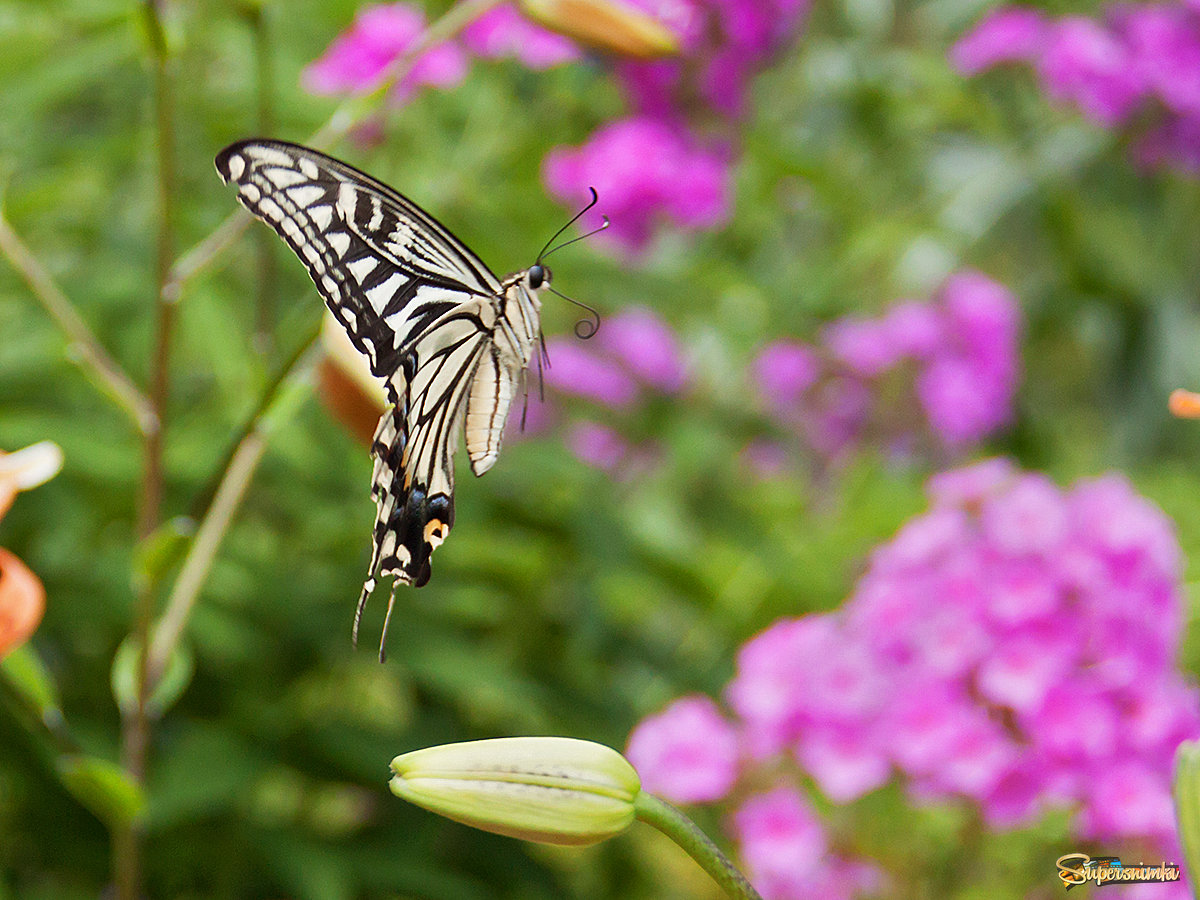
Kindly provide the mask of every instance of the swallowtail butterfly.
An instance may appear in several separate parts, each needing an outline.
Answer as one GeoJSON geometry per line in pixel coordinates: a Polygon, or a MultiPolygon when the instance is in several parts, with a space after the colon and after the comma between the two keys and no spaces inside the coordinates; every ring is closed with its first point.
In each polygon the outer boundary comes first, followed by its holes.
{"type": "Polygon", "coordinates": [[[282,141],[253,139],[234,143],[217,154],[216,167],[224,182],[237,184],[239,202],[278,233],[302,261],[329,308],[385,386],[391,405],[381,418],[371,448],[374,464],[371,493],[377,504],[371,563],[354,618],[355,643],[362,611],[380,576],[394,575],[380,648],[381,661],[397,583],[425,585],[431,576],[431,552],[444,541],[454,522],[454,456],[463,427],[472,472],[480,476],[495,464],[510,407],[540,342],[540,294],[550,288],[550,270],[538,261],[529,268],[501,280],[442,224],[401,194],[355,168],[311,149],[282,141]]]}

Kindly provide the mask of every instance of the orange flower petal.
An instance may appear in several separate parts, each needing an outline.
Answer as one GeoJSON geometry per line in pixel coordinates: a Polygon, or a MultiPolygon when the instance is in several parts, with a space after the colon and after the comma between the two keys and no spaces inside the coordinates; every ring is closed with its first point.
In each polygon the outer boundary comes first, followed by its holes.
{"type": "Polygon", "coordinates": [[[27,641],[40,623],[45,608],[45,596],[42,583],[17,557],[0,547],[0,658],[27,641]]]}
{"type": "Polygon", "coordinates": [[[1171,393],[1168,402],[1168,408],[1171,414],[1177,417],[1192,419],[1200,418],[1200,394],[1182,389],[1177,389],[1171,393]]]}
{"type": "Polygon", "coordinates": [[[520,0],[519,7],[526,17],[547,28],[595,49],[621,55],[645,59],[676,55],[680,52],[678,37],[658,20],[623,0],[520,0]]]}

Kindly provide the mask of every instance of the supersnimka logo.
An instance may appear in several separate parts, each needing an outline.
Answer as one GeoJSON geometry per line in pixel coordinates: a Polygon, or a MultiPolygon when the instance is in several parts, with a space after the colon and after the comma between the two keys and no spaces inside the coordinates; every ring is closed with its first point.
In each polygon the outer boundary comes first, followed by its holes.
{"type": "Polygon", "coordinates": [[[1094,857],[1081,853],[1068,853],[1057,860],[1058,877],[1068,891],[1089,881],[1093,882],[1098,886],[1117,884],[1174,882],[1181,879],[1180,867],[1174,863],[1164,863],[1150,865],[1140,862],[1135,865],[1125,865],[1119,857],[1094,857]]]}

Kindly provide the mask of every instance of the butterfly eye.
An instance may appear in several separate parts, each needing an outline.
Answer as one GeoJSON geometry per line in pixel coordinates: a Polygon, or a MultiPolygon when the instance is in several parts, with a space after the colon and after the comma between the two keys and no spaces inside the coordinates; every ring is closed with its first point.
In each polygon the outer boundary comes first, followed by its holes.
{"type": "Polygon", "coordinates": [[[540,265],[536,264],[528,269],[527,275],[530,288],[537,289],[543,286],[543,284],[549,280],[549,270],[540,265]]]}

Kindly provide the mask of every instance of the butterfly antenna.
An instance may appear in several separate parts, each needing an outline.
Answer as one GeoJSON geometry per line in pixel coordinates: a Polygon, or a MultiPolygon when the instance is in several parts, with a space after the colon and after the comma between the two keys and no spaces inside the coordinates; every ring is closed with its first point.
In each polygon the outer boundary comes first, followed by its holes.
{"type": "Polygon", "coordinates": [[[582,217],[587,212],[598,203],[598,195],[596,191],[593,187],[588,187],[591,194],[591,200],[550,238],[539,253],[536,262],[540,264],[543,258],[548,254],[547,250],[561,234],[582,217]]]}
{"type": "Polygon", "coordinates": [[[590,339],[598,332],[601,322],[600,315],[596,309],[572,298],[551,287],[551,292],[584,310],[589,314],[588,318],[577,321],[574,327],[574,331],[577,337],[582,340],[590,339]]]}
{"type": "Polygon", "coordinates": [[[601,226],[586,233],[566,241],[556,246],[544,254],[539,260],[546,258],[554,252],[576,242],[583,240],[609,228],[610,222],[606,215],[603,219],[601,226]]]}
{"type": "Polygon", "coordinates": [[[354,648],[357,648],[358,635],[361,617],[368,599],[377,584],[373,576],[365,581],[362,593],[356,608],[352,631],[352,643],[354,648]]]}
{"type": "Polygon", "coordinates": [[[387,609],[379,646],[379,661],[382,665],[386,660],[386,644],[388,629],[396,595],[396,589],[400,579],[394,577],[392,582],[387,609]]]}

